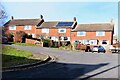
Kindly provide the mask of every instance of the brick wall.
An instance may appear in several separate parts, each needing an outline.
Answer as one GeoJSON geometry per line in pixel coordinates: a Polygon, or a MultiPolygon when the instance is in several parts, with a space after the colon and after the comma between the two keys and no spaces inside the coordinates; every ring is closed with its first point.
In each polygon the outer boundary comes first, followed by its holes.
{"type": "Polygon", "coordinates": [[[86,36],[77,36],[77,32],[70,32],[72,33],[71,36],[72,40],[70,41],[79,40],[88,40],[92,39],[101,40],[108,40],[110,45],[111,43],[112,45],[112,32],[105,32],[105,36],[96,36],[96,32],[86,32],[86,36]]]}
{"type": "Polygon", "coordinates": [[[5,26],[5,28],[8,30],[5,32],[10,32],[15,33],[17,31],[24,31],[24,32],[32,34],[32,33],[35,34],[36,27],[34,26],[32,26],[31,30],[24,30],[24,26],[16,26],[16,30],[9,30],[9,26],[5,26]]]}
{"type": "Polygon", "coordinates": [[[42,29],[40,28],[41,29],[37,29],[35,30],[35,34],[39,34],[45,36],[65,36],[70,37],[71,33],[70,31],[72,30],[69,28],[66,29],[66,33],[58,33],[58,29],[56,28],[51,28],[49,29],[49,33],[42,33],[42,29]]]}
{"type": "MultiPolygon", "coordinates": [[[[37,40],[30,39],[26,39],[26,43],[31,44],[35,44],[36,41],[37,43],[37,40]]],[[[43,47],[43,43],[39,43],[41,44],[36,44],[37,45],[43,47]]]]}
{"type": "MultiPolygon", "coordinates": [[[[70,28],[66,28],[66,33],[58,33],[58,29],[56,28],[51,28],[49,29],[49,33],[48,34],[44,33],[42,33],[42,29],[40,28],[41,29],[36,29],[35,25],[34,27],[33,25],[31,30],[24,30],[24,26],[16,26],[16,30],[9,30],[6,32],[14,32],[15,33],[17,31],[25,31],[27,33],[34,34],[36,38],[36,34],[47,36],[63,36],[72,37],[70,38],[72,43],[74,40],[85,40],[83,39],[87,40],[92,39],[104,40],[108,40],[110,45],[111,43],[112,45],[113,33],[111,32],[105,32],[105,36],[96,36],[96,32],[86,32],[86,36],[77,36],[77,32],[71,32],[71,29],[70,28]]],[[[6,26],[6,29],[8,29],[8,26],[6,26]]]]}

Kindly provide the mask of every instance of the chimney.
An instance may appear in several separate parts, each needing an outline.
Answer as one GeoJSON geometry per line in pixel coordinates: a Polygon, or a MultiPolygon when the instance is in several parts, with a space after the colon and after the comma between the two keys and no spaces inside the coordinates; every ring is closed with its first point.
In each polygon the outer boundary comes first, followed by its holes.
{"type": "Polygon", "coordinates": [[[40,15],[40,19],[43,19],[43,15],[40,15]]]}
{"type": "Polygon", "coordinates": [[[74,17],[73,20],[76,21],[76,17],[74,17]]]}
{"type": "Polygon", "coordinates": [[[15,17],[11,16],[11,20],[15,19],[13,18],[15,17]]]}

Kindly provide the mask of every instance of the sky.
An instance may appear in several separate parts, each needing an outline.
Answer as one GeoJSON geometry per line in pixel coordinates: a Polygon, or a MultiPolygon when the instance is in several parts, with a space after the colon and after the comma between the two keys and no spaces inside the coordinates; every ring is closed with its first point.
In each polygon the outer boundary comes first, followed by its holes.
{"type": "Polygon", "coordinates": [[[115,25],[115,35],[119,34],[118,33],[118,3],[116,2],[16,2],[12,1],[14,2],[2,2],[2,4],[4,7],[9,17],[8,18],[9,20],[11,16],[14,16],[15,19],[19,19],[28,18],[26,19],[33,18],[39,18],[41,14],[42,15],[43,15],[45,21],[63,21],[72,21],[74,16],[75,17],[76,17],[78,24],[82,24],[99,23],[109,23],[113,18],[115,25]]]}

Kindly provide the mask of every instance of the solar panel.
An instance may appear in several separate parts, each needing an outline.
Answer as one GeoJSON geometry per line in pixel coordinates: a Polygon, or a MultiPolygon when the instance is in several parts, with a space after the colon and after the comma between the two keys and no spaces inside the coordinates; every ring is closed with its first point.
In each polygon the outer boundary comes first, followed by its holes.
{"type": "Polygon", "coordinates": [[[73,22],[58,22],[57,26],[56,24],[57,28],[59,26],[72,26],[73,24],[73,22]]]}

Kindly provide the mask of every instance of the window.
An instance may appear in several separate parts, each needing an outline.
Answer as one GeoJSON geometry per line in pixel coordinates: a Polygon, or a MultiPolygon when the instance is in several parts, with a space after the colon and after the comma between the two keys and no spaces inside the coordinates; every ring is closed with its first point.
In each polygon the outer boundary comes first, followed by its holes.
{"type": "Polygon", "coordinates": [[[64,28],[62,28],[57,30],[59,31],[57,32],[62,33],[66,33],[66,29],[64,28]]]}
{"type": "Polygon", "coordinates": [[[16,26],[11,26],[10,25],[9,30],[16,30],[16,26]]]}
{"type": "Polygon", "coordinates": [[[68,40],[68,37],[64,37],[64,40],[68,40]]]}
{"type": "Polygon", "coordinates": [[[79,40],[75,40],[74,42],[79,42],[79,40]]]}
{"type": "Polygon", "coordinates": [[[97,40],[91,40],[90,39],[89,44],[93,45],[97,45],[97,40]]]}
{"type": "Polygon", "coordinates": [[[24,30],[31,30],[32,28],[32,26],[30,25],[26,25],[25,27],[24,25],[24,30]]]}
{"type": "Polygon", "coordinates": [[[77,31],[77,36],[85,36],[86,34],[86,32],[84,31],[79,31],[78,33],[77,31]]]}
{"type": "Polygon", "coordinates": [[[97,40],[83,40],[82,43],[85,44],[96,45],[97,45],[97,40]]]}
{"type": "Polygon", "coordinates": [[[35,36],[36,35],[32,33],[32,37],[34,38],[35,36]]]}
{"type": "Polygon", "coordinates": [[[49,33],[49,29],[47,28],[43,28],[42,31],[42,33],[49,33]]]}
{"type": "Polygon", "coordinates": [[[105,31],[96,31],[96,36],[105,36],[105,31]]]}
{"type": "Polygon", "coordinates": [[[87,40],[83,40],[83,44],[87,44],[87,40]]]}
{"type": "Polygon", "coordinates": [[[86,43],[86,44],[90,44],[89,41],[91,40],[87,40],[86,43]]]}
{"type": "Polygon", "coordinates": [[[101,44],[109,44],[109,41],[107,40],[101,40],[101,44]]]}

